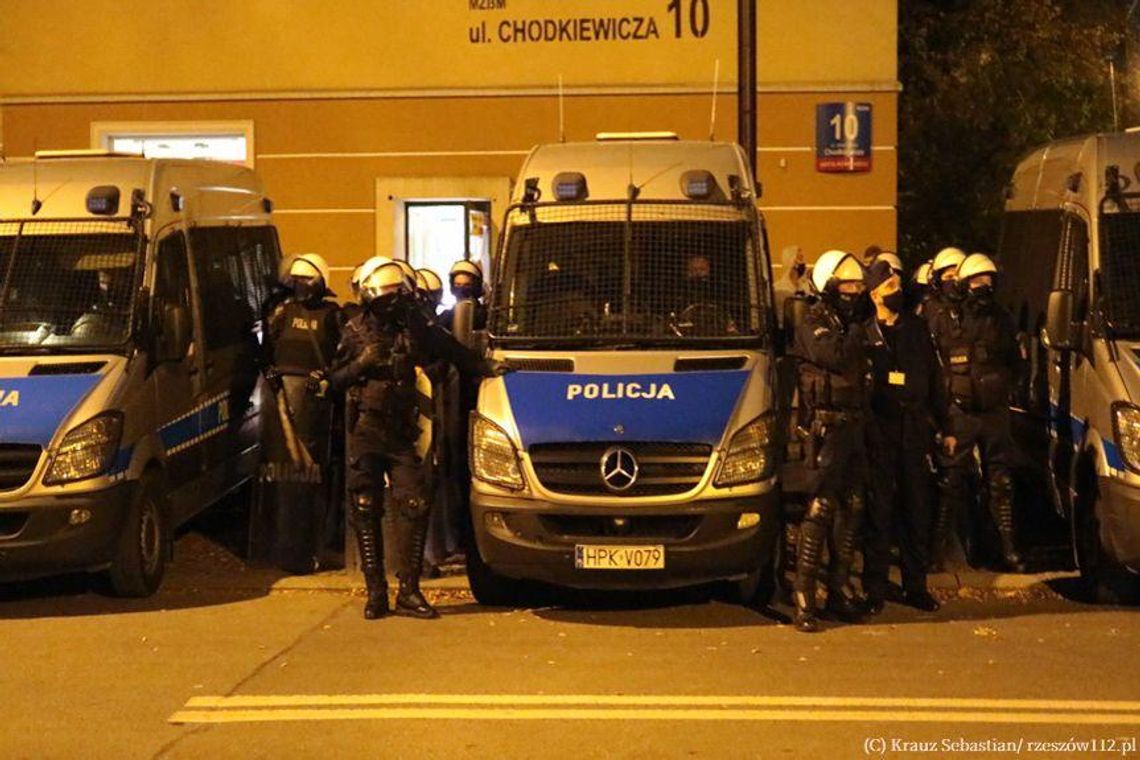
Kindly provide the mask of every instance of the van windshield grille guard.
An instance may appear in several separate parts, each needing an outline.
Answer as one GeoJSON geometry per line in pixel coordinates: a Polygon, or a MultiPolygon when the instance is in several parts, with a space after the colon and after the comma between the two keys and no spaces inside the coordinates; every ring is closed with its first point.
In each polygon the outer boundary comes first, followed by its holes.
{"type": "Polygon", "coordinates": [[[0,352],[47,353],[121,349],[130,337],[136,297],[140,287],[145,238],[136,219],[0,220],[0,352]]]}
{"type": "Polygon", "coordinates": [[[515,204],[507,212],[497,258],[489,324],[493,339],[507,343],[595,345],[704,345],[766,342],[770,331],[770,287],[761,218],[752,204],[696,203],[689,201],[592,202],[515,204]]]}

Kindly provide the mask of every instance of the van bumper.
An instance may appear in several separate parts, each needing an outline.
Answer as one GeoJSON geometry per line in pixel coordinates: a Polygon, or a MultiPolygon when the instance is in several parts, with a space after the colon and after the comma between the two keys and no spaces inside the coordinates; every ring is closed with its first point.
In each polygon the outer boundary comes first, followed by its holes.
{"type": "Polygon", "coordinates": [[[136,485],[132,482],[125,482],[104,490],[88,493],[28,499],[0,510],[0,581],[12,581],[72,571],[96,571],[109,566],[124,525],[136,485]],[[83,508],[90,512],[90,520],[80,525],[72,525],[70,519],[72,511],[83,508]]]}
{"type": "Polygon", "coordinates": [[[1102,535],[1102,544],[1113,561],[1128,568],[1133,572],[1140,573],[1140,488],[1117,479],[1101,477],[1099,482],[1101,498],[1100,502],[1101,512],[1100,519],[1102,535]]]}
{"type": "Polygon", "coordinates": [[[658,589],[682,587],[720,580],[739,580],[771,561],[781,528],[779,491],[775,488],[764,494],[740,498],[690,502],[673,506],[596,507],[517,499],[473,492],[471,505],[477,545],[484,562],[497,574],[518,579],[528,579],[581,589],[658,589]],[[580,545],[664,545],[666,568],[654,570],[591,570],[575,568],[575,546],[580,545]],[[743,513],[758,513],[761,521],[753,527],[738,530],[737,523],[743,513]],[[626,518],[629,526],[624,529],[613,524],[614,518],[626,518]]]}

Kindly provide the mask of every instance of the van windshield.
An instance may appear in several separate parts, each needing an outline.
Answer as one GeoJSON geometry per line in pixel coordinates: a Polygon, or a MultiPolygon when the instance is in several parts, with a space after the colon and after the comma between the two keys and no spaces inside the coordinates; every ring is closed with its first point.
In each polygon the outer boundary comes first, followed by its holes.
{"type": "Polygon", "coordinates": [[[88,221],[0,222],[0,351],[8,353],[114,349],[125,344],[129,336],[135,295],[138,289],[142,238],[126,221],[88,221]]]}
{"type": "Polygon", "coordinates": [[[1115,334],[1124,337],[1140,337],[1140,212],[1102,214],[1100,218],[1101,277],[1106,313],[1115,334]]]}
{"type": "Polygon", "coordinates": [[[759,219],[751,207],[691,203],[639,202],[627,203],[545,204],[512,208],[507,214],[506,235],[492,300],[491,331],[497,338],[601,344],[704,344],[762,337],[768,286],[761,273],[768,271],[759,233],[759,219]]]}

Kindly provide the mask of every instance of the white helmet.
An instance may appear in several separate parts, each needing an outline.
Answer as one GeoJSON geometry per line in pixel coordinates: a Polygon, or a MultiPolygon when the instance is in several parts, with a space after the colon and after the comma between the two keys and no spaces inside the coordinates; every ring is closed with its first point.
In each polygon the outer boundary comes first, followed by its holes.
{"type": "Polygon", "coordinates": [[[361,263],[353,273],[354,285],[357,289],[361,288],[364,281],[368,276],[378,268],[383,265],[392,261],[385,256],[373,256],[361,263]]]}
{"type": "Polygon", "coordinates": [[[293,259],[288,272],[290,278],[300,276],[318,277],[327,285],[330,273],[329,266],[323,257],[315,253],[304,253],[293,259]]]}
{"type": "Polygon", "coordinates": [[[900,258],[896,253],[889,251],[882,251],[874,257],[873,262],[882,261],[886,261],[889,265],[892,271],[896,274],[901,275],[904,270],[903,264],[900,258]]]}
{"type": "Polygon", "coordinates": [[[469,260],[459,260],[454,263],[449,272],[449,281],[453,282],[456,275],[461,274],[467,274],[476,278],[482,281],[483,277],[482,269],[478,262],[469,260]]]}
{"type": "Polygon", "coordinates": [[[840,250],[829,250],[821,255],[814,265],[811,275],[812,282],[816,289],[821,294],[825,292],[830,284],[841,282],[862,282],[864,278],[864,269],[851,253],[840,250]]]}
{"type": "Polygon", "coordinates": [[[374,268],[364,276],[361,282],[361,294],[364,301],[369,301],[381,295],[385,289],[396,285],[402,292],[410,292],[412,288],[406,275],[399,263],[389,260],[374,268]]]}
{"type": "Polygon", "coordinates": [[[922,286],[928,286],[930,282],[932,265],[932,261],[928,261],[921,264],[916,270],[913,277],[915,283],[922,286]]]}
{"type": "Polygon", "coordinates": [[[957,271],[957,275],[959,282],[965,282],[974,277],[987,274],[992,276],[996,276],[998,272],[996,264],[988,255],[981,253],[972,253],[964,259],[958,267],[957,271]]]}
{"type": "Polygon", "coordinates": [[[417,289],[428,292],[442,291],[443,285],[442,281],[438,274],[429,268],[416,269],[416,281],[417,289]]]}
{"type": "Polygon", "coordinates": [[[961,249],[954,247],[945,247],[933,258],[931,269],[931,277],[933,281],[938,282],[941,278],[941,273],[948,269],[956,269],[963,261],[967,256],[961,249]]]}

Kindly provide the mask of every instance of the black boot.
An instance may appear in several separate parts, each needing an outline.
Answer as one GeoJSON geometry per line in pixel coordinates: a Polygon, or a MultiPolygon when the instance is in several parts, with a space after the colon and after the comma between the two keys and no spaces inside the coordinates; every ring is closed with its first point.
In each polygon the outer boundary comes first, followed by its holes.
{"type": "Polygon", "coordinates": [[[829,615],[841,621],[850,623],[859,622],[866,614],[866,601],[850,581],[856,545],[860,537],[865,505],[861,495],[852,494],[847,503],[836,515],[833,527],[833,539],[834,553],[829,574],[828,595],[825,610],[829,615]]]}
{"type": "Polygon", "coordinates": [[[832,505],[828,500],[816,498],[811,504],[801,524],[797,548],[796,569],[793,598],[795,608],[794,623],[797,630],[801,632],[814,632],[818,630],[818,623],[816,603],[816,589],[823,547],[826,540],[827,530],[831,517],[832,505]]]}
{"type": "Polygon", "coordinates": [[[388,590],[385,572],[380,509],[378,510],[369,494],[358,494],[354,499],[352,519],[354,530],[356,534],[361,568],[366,583],[367,599],[364,608],[364,619],[373,620],[383,617],[389,613],[388,590]]]}
{"type": "Polygon", "coordinates": [[[1022,574],[1026,569],[1024,561],[1016,548],[1014,538],[1012,479],[1008,472],[1000,471],[992,474],[989,484],[989,507],[999,535],[1004,563],[1009,571],[1022,574]]]}
{"type": "Polygon", "coordinates": [[[423,619],[439,618],[439,613],[424,597],[419,586],[429,521],[428,516],[416,517],[411,523],[407,554],[403,565],[398,574],[399,586],[395,602],[395,610],[396,614],[423,619]]]}

